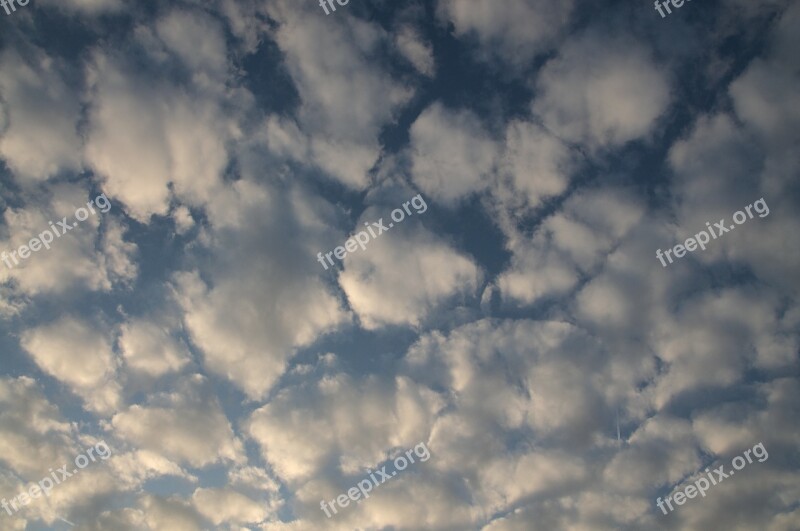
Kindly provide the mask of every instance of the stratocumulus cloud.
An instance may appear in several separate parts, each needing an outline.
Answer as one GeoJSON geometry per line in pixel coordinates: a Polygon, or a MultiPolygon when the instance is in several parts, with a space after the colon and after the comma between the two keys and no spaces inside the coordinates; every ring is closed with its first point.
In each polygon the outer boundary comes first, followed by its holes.
{"type": "Polygon", "coordinates": [[[0,529],[274,530],[359,529],[429,530],[724,529],[790,530],[800,527],[797,459],[800,345],[798,144],[800,140],[800,4],[787,0],[658,1],[641,3],[528,0],[310,1],[135,2],[130,0],[4,0],[0,5],[0,310],[0,529]]]}

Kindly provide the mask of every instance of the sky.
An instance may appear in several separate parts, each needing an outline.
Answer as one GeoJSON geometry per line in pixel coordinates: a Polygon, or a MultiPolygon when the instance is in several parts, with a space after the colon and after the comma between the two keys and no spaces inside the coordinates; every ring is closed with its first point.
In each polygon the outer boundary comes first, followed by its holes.
{"type": "Polygon", "coordinates": [[[716,530],[797,531],[800,527],[800,150],[800,2],[785,0],[688,0],[669,5],[611,0],[351,0],[344,5],[306,0],[20,0],[0,8],[0,500],[0,530],[172,531],[441,530],[465,531],[716,530]]]}

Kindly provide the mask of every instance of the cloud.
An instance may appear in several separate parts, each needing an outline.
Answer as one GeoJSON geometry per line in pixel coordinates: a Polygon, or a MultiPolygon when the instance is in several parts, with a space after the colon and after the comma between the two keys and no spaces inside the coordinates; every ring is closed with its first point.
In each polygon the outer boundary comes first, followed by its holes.
{"type": "Polygon", "coordinates": [[[62,171],[79,171],[82,167],[82,143],[77,128],[81,113],[81,104],[78,90],[65,82],[68,66],[37,48],[28,48],[24,54],[8,47],[0,57],[0,154],[22,184],[31,184],[46,180],[62,171]]]}
{"type": "Polygon", "coordinates": [[[278,23],[272,35],[285,55],[286,64],[301,100],[297,115],[303,131],[309,136],[314,163],[344,185],[356,189],[364,189],[369,182],[367,172],[376,162],[381,149],[377,138],[383,126],[393,122],[401,106],[409,100],[414,91],[393,79],[384,67],[378,52],[381,45],[389,41],[390,36],[378,26],[349,16],[346,11],[337,12],[336,17],[319,17],[317,6],[305,8],[289,0],[279,0],[266,5],[267,15],[278,23]]]}
{"type": "Polygon", "coordinates": [[[268,513],[262,502],[255,500],[233,490],[225,488],[226,489],[197,489],[192,496],[196,509],[215,525],[219,526],[221,523],[254,524],[262,521],[267,517],[268,513]]]}
{"type": "Polygon", "coordinates": [[[566,294],[576,286],[581,276],[592,272],[601,265],[609,253],[641,219],[643,211],[635,195],[624,189],[607,188],[582,190],[568,199],[561,210],[544,220],[532,237],[520,234],[516,228],[506,226],[506,230],[510,232],[509,249],[513,252],[510,267],[497,278],[497,285],[505,299],[524,304],[531,304],[542,298],[566,294]]]}
{"type": "MultiPolygon", "coordinates": [[[[269,402],[254,412],[244,425],[245,432],[258,443],[261,454],[283,483],[295,493],[290,506],[298,518],[289,524],[270,523],[266,528],[279,530],[283,525],[303,529],[330,523],[319,508],[319,499],[331,499],[380,466],[383,461],[427,440],[433,418],[443,405],[437,393],[421,388],[403,376],[388,381],[376,375],[359,378],[346,374],[336,356],[327,355],[298,382],[283,389],[269,402]]],[[[455,499],[432,473],[432,458],[424,464],[419,463],[404,473],[407,481],[383,485],[372,493],[369,501],[338,516],[335,524],[349,528],[357,524],[377,526],[399,525],[408,515],[402,509],[406,502],[425,507],[407,525],[437,525],[444,522],[443,515],[453,515],[448,507],[455,499]],[[421,473],[437,485],[421,485],[414,477],[421,473]],[[439,499],[435,504],[423,503],[424,499],[439,499]]]]}
{"type": "Polygon", "coordinates": [[[284,389],[271,401],[254,412],[247,421],[245,428],[250,437],[259,443],[265,460],[274,468],[281,479],[296,486],[319,479],[321,474],[332,474],[324,467],[331,466],[346,474],[357,474],[385,457],[386,446],[410,448],[424,439],[438,404],[435,394],[419,390],[405,378],[384,382],[372,376],[358,381],[340,371],[318,378],[312,374],[308,380],[299,385],[284,389]]]}
{"type": "Polygon", "coordinates": [[[78,287],[84,287],[94,291],[109,291],[117,285],[126,285],[135,279],[139,270],[133,258],[138,246],[125,239],[126,229],[117,221],[113,213],[101,213],[98,209],[85,220],[80,222],[76,221],[76,209],[86,208],[87,199],[91,199],[86,190],[79,186],[65,184],[52,186],[46,197],[32,196],[26,206],[6,210],[4,217],[9,231],[9,240],[0,241],[0,246],[9,253],[30,242],[45,231],[52,231],[50,223],[58,223],[64,216],[73,228],[67,233],[54,237],[49,249],[43,247],[17,264],[8,259],[14,267],[10,270],[5,263],[0,269],[0,281],[12,282],[14,291],[31,296],[42,294],[62,294],[78,287]]]}
{"type": "Polygon", "coordinates": [[[436,103],[424,110],[411,127],[410,136],[410,153],[414,182],[428,195],[439,201],[447,203],[454,203],[463,198],[486,187],[496,162],[497,146],[482,126],[475,115],[466,110],[456,111],[445,108],[441,103],[436,103]]]}
{"type": "Polygon", "coordinates": [[[184,320],[192,342],[201,350],[205,367],[235,383],[252,399],[261,399],[278,380],[296,349],[310,344],[323,334],[334,330],[349,319],[340,302],[318,276],[321,269],[314,255],[338,235],[326,222],[327,217],[333,218],[332,210],[326,202],[299,189],[285,190],[257,186],[247,181],[239,181],[234,189],[216,199],[211,208],[211,222],[218,229],[212,233],[210,244],[221,260],[211,264],[210,283],[204,282],[197,271],[176,273],[173,282],[176,296],[184,312],[184,320]]]}
{"type": "Polygon", "coordinates": [[[159,327],[156,323],[142,319],[136,319],[122,325],[119,341],[120,351],[127,365],[134,370],[156,377],[174,371],[178,371],[188,364],[190,355],[186,347],[182,342],[171,335],[169,329],[159,327]]]}
{"type": "Polygon", "coordinates": [[[506,129],[505,148],[502,156],[501,175],[507,175],[510,180],[510,188],[502,198],[513,204],[522,203],[529,207],[536,207],[549,198],[559,195],[566,191],[571,173],[577,169],[576,156],[564,142],[549,134],[538,124],[521,121],[512,121],[506,129]]]}
{"type": "Polygon", "coordinates": [[[165,457],[157,451],[147,450],[136,450],[116,455],[108,462],[108,466],[113,470],[113,475],[118,481],[118,487],[122,490],[126,488],[133,490],[143,485],[147,480],[166,476],[170,476],[184,479],[190,482],[197,482],[198,478],[185,471],[175,462],[165,457]]]}
{"type": "MultiPolygon", "coordinates": [[[[454,297],[475,295],[482,277],[481,270],[470,257],[466,256],[425,228],[408,228],[404,225],[420,223],[412,217],[405,220],[401,230],[395,228],[369,243],[367,248],[345,256],[344,270],[339,276],[339,282],[351,307],[359,317],[363,328],[374,329],[388,325],[403,325],[418,326],[439,307],[454,297]]],[[[362,220],[379,219],[376,209],[362,215],[362,220]]]]}
{"type": "Polygon", "coordinates": [[[12,251],[102,190],[112,200],[112,212],[91,218],[15,268],[0,267],[0,311],[8,373],[0,381],[0,497],[10,498],[102,437],[114,453],[4,522],[7,528],[58,527],[61,516],[86,529],[154,530],[481,529],[795,529],[800,483],[792,460],[797,448],[800,252],[790,238],[798,232],[797,30],[800,8],[786,0],[728,0],[664,20],[650,7],[506,0],[501,9],[489,0],[351,4],[328,17],[314,2],[235,0],[147,9],[124,0],[45,0],[16,14],[0,62],[0,250],[12,251]],[[762,441],[771,456],[663,518],[653,502],[762,441]],[[664,269],[654,254],[763,197],[771,211],[664,269]],[[318,508],[423,440],[431,460],[415,464],[330,519],[318,508]],[[393,228],[326,270],[316,260],[380,217],[393,228]],[[387,215],[416,193],[422,193],[430,211],[397,223],[387,215]]]}
{"type": "Polygon", "coordinates": [[[169,51],[179,58],[194,77],[195,81],[204,82],[209,81],[203,76],[224,80],[228,63],[227,58],[227,49],[224,35],[219,23],[215,19],[195,11],[173,10],[157,21],[156,32],[169,51]]]}
{"type": "MultiPolygon", "coordinates": [[[[96,437],[78,434],[77,424],[62,416],[57,406],[49,401],[44,392],[44,387],[28,377],[0,378],[0,427],[0,440],[6,449],[0,461],[0,498],[10,500],[29,490],[33,483],[50,476],[54,470],[74,462],[77,455],[86,453],[86,448],[99,441],[96,437]]],[[[22,512],[7,516],[4,511],[5,527],[12,526],[16,529],[24,529],[26,522],[40,520],[52,526],[60,513],[66,515],[68,511],[83,512],[104,497],[124,487],[107,466],[111,461],[98,460],[86,468],[55,485],[47,499],[32,499],[22,512]]]]}
{"type": "Polygon", "coordinates": [[[82,398],[87,409],[102,415],[108,415],[122,405],[121,388],[115,379],[118,362],[106,337],[87,321],[70,317],[63,317],[51,323],[27,330],[22,334],[21,345],[44,372],[64,383],[75,393],[82,398]]]}
{"type": "Polygon", "coordinates": [[[594,340],[579,328],[556,321],[496,320],[485,319],[459,327],[446,335],[436,332],[423,336],[407,353],[404,364],[419,386],[440,390],[446,402],[432,429],[429,446],[434,456],[428,464],[442,474],[457,473],[469,501],[456,504],[474,509],[469,527],[480,527],[488,514],[506,513],[514,508],[578,494],[592,488],[592,466],[584,458],[587,446],[601,447],[608,434],[604,426],[612,414],[604,403],[608,375],[606,354],[594,340]],[[512,433],[524,434],[524,443],[515,445],[512,433]],[[528,476],[527,481],[509,479],[528,476]]]}
{"type": "Polygon", "coordinates": [[[666,417],[657,417],[645,421],[628,440],[625,449],[617,454],[608,464],[604,472],[606,483],[615,485],[615,490],[632,494],[653,488],[657,482],[670,483],[677,483],[688,474],[701,466],[701,455],[689,422],[682,419],[666,417]],[[631,474],[630,470],[636,470],[637,474],[631,474]]]}
{"type": "Polygon", "coordinates": [[[9,378],[0,379],[0,403],[2,407],[0,437],[6,450],[1,459],[4,465],[17,473],[29,477],[47,473],[47,464],[58,463],[66,457],[71,437],[71,427],[69,422],[62,417],[57,407],[48,401],[39,385],[31,377],[20,377],[15,379],[9,378]]]}
{"type": "Polygon", "coordinates": [[[404,26],[396,33],[394,41],[395,45],[400,53],[411,63],[418,72],[426,76],[430,77],[434,76],[435,70],[435,61],[431,44],[424,41],[418,32],[412,26],[404,26]]]}
{"type": "Polygon", "coordinates": [[[510,64],[523,66],[536,56],[546,51],[555,44],[556,39],[565,29],[573,10],[574,2],[570,0],[554,4],[540,0],[511,0],[504,3],[501,8],[491,0],[478,0],[468,3],[457,0],[437,0],[437,15],[439,19],[453,24],[457,36],[462,37],[475,34],[483,48],[479,51],[487,60],[492,55],[499,55],[510,64]]]}
{"type": "Polygon", "coordinates": [[[682,229],[678,236],[684,238],[704,229],[706,221],[714,223],[723,218],[729,226],[733,214],[763,197],[770,209],[769,217],[751,219],[737,231],[714,240],[708,249],[691,257],[709,265],[726,259],[752,268],[760,278],[795,293],[798,289],[797,276],[792,273],[800,263],[800,251],[786,246],[780,235],[792,233],[800,227],[800,220],[793,205],[799,191],[791,177],[800,167],[794,154],[800,117],[792,107],[790,95],[780,96],[792,82],[790,73],[796,61],[790,51],[794,47],[793,34],[788,28],[799,15],[796,7],[783,12],[763,56],[754,60],[745,71],[730,84],[729,90],[736,116],[722,112],[699,116],[686,136],[671,147],[668,160],[675,173],[675,193],[679,225],[682,229]],[[762,94],[779,95],[765,100],[762,94]],[[769,255],[781,259],[763,259],[769,255]],[[730,186],[733,179],[738,186],[730,186]]]}
{"type": "Polygon", "coordinates": [[[537,96],[532,107],[533,112],[540,117],[550,132],[568,141],[582,144],[592,149],[617,147],[633,140],[645,138],[653,131],[659,118],[666,110],[671,99],[669,75],[652,60],[646,43],[635,41],[628,37],[612,36],[589,32],[573,39],[562,47],[558,55],[544,66],[536,81],[537,96]]]}
{"type": "Polygon", "coordinates": [[[91,100],[85,160],[104,181],[104,190],[125,204],[127,214],[145,223],[153,214],[166,215],[173,194],[189,205],[204,206],[221,186],[221,175],[229,159],[226,144],[234,129],[235,114],[229,119],[220,107],[224,88],[226,61],[226,47],[217,23],[202,15],[172,11],[157,23],[156,32],[166,42],[162,44],[145,30],[138,33],[138,45],[148,52],[155,71],[164,70],[155,67],[162,56],[172,54],[195,72],[192,87],[184,89],[160,73],[149,79],[134,73],[133,59],[124,55],[96,50],[89,67],[91,100]]]}
{"type": "Polygon", "coordinates": [[[202,467],[221,461],[239,462],[244,459],[242,442],[235,436],[230,425],[215,396],[210,395],[207,381],[201,375],[194,375],[181,381],[172,393],[151,396],[146,405],[135,404],[114,415],[111,422],[117,435],[140,448],[163,455],[168,459],[196,467],[202,467]]]}
{"type": "Polygon", "coordinates": [[[50,9],[58,9],[74,13],[93,15],[97,15],[109,13],[117,13],[127,8],[125,0],[67,0],[63,1],[53,0],[44,0],[40,3],[50,9]]]}
{"type": "Polygon", "coordinates": [[[153,495],[145,495],[140,503],[141,509],[145,514],[143,520],[150,529],[173,529],[177,531],[200,531],[205,528],[205,522],[190,502],[173,497],[164,499],[153,495]]]}

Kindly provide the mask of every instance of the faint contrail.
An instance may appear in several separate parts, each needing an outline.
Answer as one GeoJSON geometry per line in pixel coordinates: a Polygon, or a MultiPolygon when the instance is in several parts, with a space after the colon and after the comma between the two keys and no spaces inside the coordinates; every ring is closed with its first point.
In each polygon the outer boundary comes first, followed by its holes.
{"type": "Polygon", "coordinates": [[[71,526],[75,526],[76,525],[60,516],[58,516],[59,519],[71,525],[71,526]]]}

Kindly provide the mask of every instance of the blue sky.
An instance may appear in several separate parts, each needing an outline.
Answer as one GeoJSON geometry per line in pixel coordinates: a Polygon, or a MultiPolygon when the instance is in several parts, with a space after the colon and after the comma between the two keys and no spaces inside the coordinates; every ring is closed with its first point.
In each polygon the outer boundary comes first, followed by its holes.
{"type": "Polygon", "coordinates": [[[798,401],[800,221],[799,3],[783,0],[687,1],[663,18],[650,2],[514,0],[353,0],[328,15],[312,0],[217,1],[33,0],[0,20],[0,251],[14,267],[0,265],[0,496],[7,501],[102,440],[114,452],[18,510],[0,510],[1,529],[172,530],[564,530],[713,529],[787,531],[800,528],[798,401]],[[430,449],[430,460],[413,465],[363,499],[328,518],[320,507],[421,442],[430,449]],[[750,463],[738,474],[664,515],[656,504],[761,442],[770,458],[750,463]],[[316,259],[419,194],[425,205],[325,271],[316,259]],[[36,236],[102,194],[113,204],[23,260],[9,257],[36,236]],[[685,255],[673,249],[720,219],[736,229],[685,255]],[[768,207],[739,225],[731,217],[760,200],[768,207]],[[674,261],[663,267],[656,253],[669,250],[674,261]]]}

